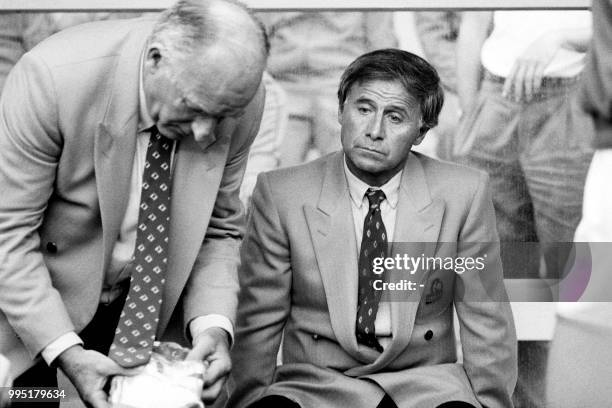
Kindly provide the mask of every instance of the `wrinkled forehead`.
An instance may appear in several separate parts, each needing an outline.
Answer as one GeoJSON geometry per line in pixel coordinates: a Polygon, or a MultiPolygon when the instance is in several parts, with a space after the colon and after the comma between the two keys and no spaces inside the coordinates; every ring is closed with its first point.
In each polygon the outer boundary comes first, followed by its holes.
{"type": "Polygon", "coordinates": [[[366,98],[370,97],[378,99],[382,99],[390,101],[403,105],[409,110],[420,109],[420,101],[408,88],[402,81],[393,78],[389,79],[384,79],[374,78],[370,79],[366,78],[354,82],[348,89],[347,99],[366,98]]]}

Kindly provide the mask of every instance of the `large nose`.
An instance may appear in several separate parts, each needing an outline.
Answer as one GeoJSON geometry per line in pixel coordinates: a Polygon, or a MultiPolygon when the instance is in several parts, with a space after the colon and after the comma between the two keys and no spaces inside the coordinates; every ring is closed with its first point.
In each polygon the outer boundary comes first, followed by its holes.
{"type": "Polygon", "coordinates": [[[377,115],[372,115],[369,121],[367,131],[367,136],[372,139],[376,140],[384,137],[383,117],[382,113],[375,114],[377,115]]]}
{"type": "Polygon", "coordinates": [[[202,142],[209,138],[212,134],[216,126],[217,120],[213,118],[197,117],[199,118],[194,119],[191,125],[192,132],[194,136],[194,139],[198,142],[202,142]]]}

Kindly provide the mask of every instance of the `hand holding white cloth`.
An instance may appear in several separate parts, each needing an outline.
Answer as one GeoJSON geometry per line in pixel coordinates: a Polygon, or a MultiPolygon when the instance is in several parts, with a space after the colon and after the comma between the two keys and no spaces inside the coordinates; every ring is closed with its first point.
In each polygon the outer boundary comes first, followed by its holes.
{"type": "Polygon", "coordinates": [[[188,350],[174,343],[160,343],[156,342],[153,349],[153,353],[149,362],[143,368],[142,373],[131,377],[119,376],[114,377],[111,384],[110,398],[113,408],[205,408],[200,398],[203,385],[205,368],[202,362],[190,360],[185,360],[188,350]]]}

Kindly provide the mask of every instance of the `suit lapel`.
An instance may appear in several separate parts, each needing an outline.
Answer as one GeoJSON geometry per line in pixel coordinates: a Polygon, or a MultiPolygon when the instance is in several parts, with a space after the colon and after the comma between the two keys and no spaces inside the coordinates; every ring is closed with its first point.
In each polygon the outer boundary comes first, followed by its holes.
{"type": "MultiPolygon", "coordinates": [[[[444,203],[436,199],[432,199],[419,156],[411,153],[405,167],[401,182],[394,238],[393,254],[397,253],[429,257],[434,255],[444,211],[444,203]]],[[[391,309],[393,340],[382,359],[382,364],[390,362],[405,349],[409,342],[423,289],[419,288],[415,291],[403,291],[395,294],[403,298],[391,300],[391,309]]],[[[424,283],[426,276],[426,272],[422,270],[413,275],[415,282],[424,283]]],[[[405,273],[400,276],[406,278],[405,273]]]]}
{"type": "Polygon", "coordinates": [[[104,274],[108,268],[113,247],[116,241],[128,201],[132,167],[134,159],[138,118],[138,95],[140,60],[150,29],[150,25],[146,24],[136,28],[126,40],[117,61],[107,104],[103,119],[96,131],[94,143],[94,164],[97,191],[99,199],[103,237],[103,260],[104,274]]]}
{"type": "Polygon", "coordinates": [[[357,302],[357,251],[350,198],[343,166],[343,153],[337,153],[327,162],[325,176],[317,208],[305,206],[304,209],[325,291],[332,327],[339,343],[350,354],[356,359],[365,363],[369,363],[375,359],[378,353],[373,350],[358,346],[355,335],[355,321],[357,302]]]}

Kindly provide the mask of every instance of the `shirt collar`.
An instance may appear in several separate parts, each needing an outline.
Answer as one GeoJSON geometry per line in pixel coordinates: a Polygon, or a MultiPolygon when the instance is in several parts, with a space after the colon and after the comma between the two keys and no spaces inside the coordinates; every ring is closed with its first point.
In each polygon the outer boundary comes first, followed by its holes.
{"type": "Polygon", "coordinates": [[[350,197],[354,204],[359,208],[361,208],[364,202],[364,197],[368,188],[381,189],[384,193],[391,208],[395,209],[398,203],[401,178],[403,171],[403,169],[395,175],[385,184],[379,187],[370,186],[354,175],[349,169],[346,162],[346,156],[344,156],[343,164],[344,170],[348,185],[350,197]]]}
{"type": "Polygon", "coordinates": [[[141,56],[140,62],[139,83],[139,112],[138,131],[139,133],[147,130],[156,125],[151,117],[147,109],[146,98],[144,87],[143,77],[144,67],[144,59],[146,47],[141,56]]]}

